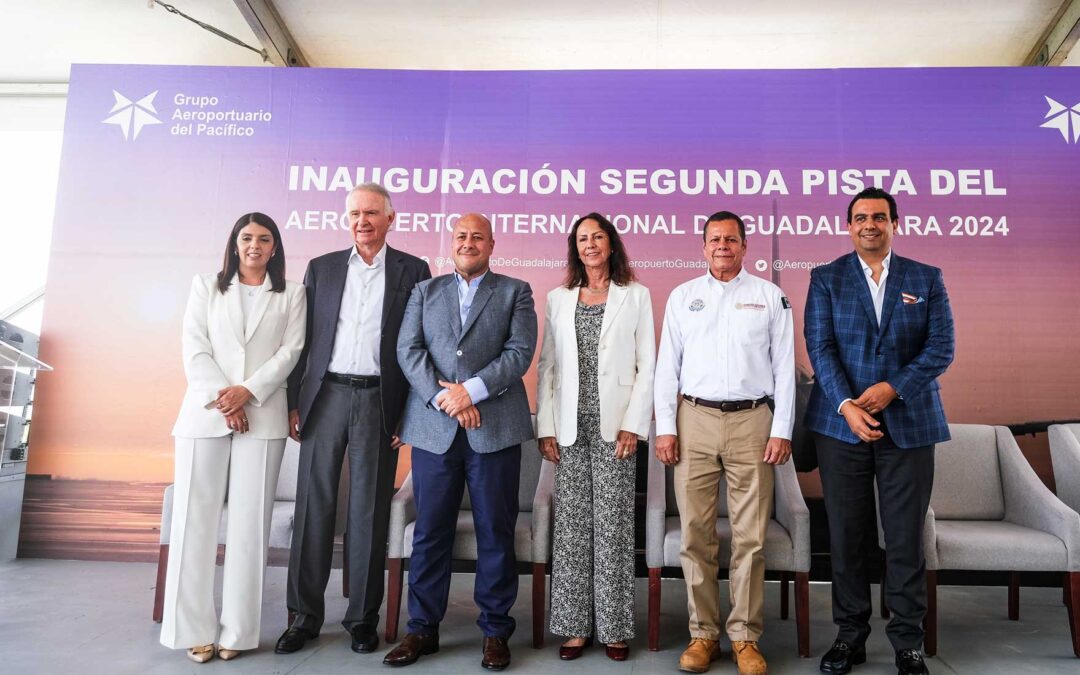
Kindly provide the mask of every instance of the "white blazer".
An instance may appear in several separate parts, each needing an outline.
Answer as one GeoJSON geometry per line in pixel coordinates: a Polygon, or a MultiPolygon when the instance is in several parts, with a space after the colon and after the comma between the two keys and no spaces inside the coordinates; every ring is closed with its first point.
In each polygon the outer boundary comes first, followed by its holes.
{"type": "MultiPolygon", "coordinates": [[[[653,379],[655,364],[655,336],[650,291],[640,284],[633,282],[626,286],[610,285],[602,323],[598,353],[598,387],[600,402],[600,433],[605,442],[614,442],[620,429],[635,433],[641,438],[647,438],[653,409],[653,379]]],[[[555,437],[560,446],[571,446],[578,438],[577,420],[579,389],[579,370],[575,315],[579,289],[559,287],[548,293],[543,339],[538,371],[537,419],[539,437],[555,437]]]]}
{"type": "Polygon", "coordinates": [[[235,278],[225,295],[218,292],[216,274],[196,275],[193,281],[183,323],[182,348],[184,367],[188,385],[172,435],[177,437],[196,438],[222,437],[231,433],[223,416],[214,406],[219,390],[232,385],[244,385],[253,395],[244,407],[250,427],[244,436],[259,439],[280,439],[288,436],[288,417],[285,380],[298,361],[305,340],[306,300],[304,286],[287,280],[285,292],[273,293],[268,273],[262,291],[245,324],[238,282],[235,278]]]}

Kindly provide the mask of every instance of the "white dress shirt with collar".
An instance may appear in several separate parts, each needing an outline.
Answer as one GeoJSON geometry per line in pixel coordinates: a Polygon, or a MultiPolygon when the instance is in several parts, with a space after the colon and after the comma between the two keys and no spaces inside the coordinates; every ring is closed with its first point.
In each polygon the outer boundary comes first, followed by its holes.
{"type": "MultiPolygon", "coordinates": [[[[878,281],[875,283],[873,279],[873,270],[861,257],[856,254],[859,263],[864,273],[873,304],[876,318],[878,326],[880,326],[887,278],[892,255],[891,250],[882,261],[882,271],[878,281]]],[[[847,398],[842,401],[837,409],[837,414],[842,414],[842,409],[845,403],[854,399],[847,398]]]]}
{"type": "Polygon", "coordinates": [[[721,282],[709,273],[676,287],[668,298],[656,368],[654,392],[657,435],[677,435],[676,418],[680,394],[716,401],[755,400],[770,395],[775,401],[771,437],[791,439],[794,420],[795,383],[794,338],[792,310],[781,289],[769,281],[754,276],[743,270],[729,282],[721,282]]]}
{"type": "Polygon", "coordinates": [[[385,293],[385,261],[387,248],[384,244],[369,266],[353,246],[349,257],[347,276],[340,307],[332,352],[328,369],[333,373],[353,375],[376,376],[380,374],[380,346],[382,327],[382,312],[385,293]]]}
{"type": "Polygon", "coordinates": [[[856,255],[860,265],[864,273],[873,302],[876,318],[879,325],[881,320],[883,303],[884,299],[886,282],[888,276],[892,253],[890,251],[882,261],[883,268],[879,280],[875,283],[873,279],[873,272],[870,266],[863,260],[861,256],[856,255]]]}

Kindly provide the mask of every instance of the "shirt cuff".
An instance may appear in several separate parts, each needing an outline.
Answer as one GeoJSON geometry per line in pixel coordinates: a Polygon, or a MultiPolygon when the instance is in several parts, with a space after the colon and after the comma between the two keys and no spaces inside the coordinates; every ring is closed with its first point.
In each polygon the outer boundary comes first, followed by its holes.
{"type": "Polygon", "coordinates": [[[844,404],[848,402],[854,400],[851,398],[845,398],[840,404],[837,409],[837,414],[843,415],[841,411],[844,404]]]}
{"type": "Polygon", "coordinates": [[[667,435],[677,435],[677,425],[675,420],[657,419],[656,422],[656,436],[667,435]]]}
{"type": "Polygon", "coordinates": [[[478,377],[471,377],[462,384],[470,396],[474,405],[475,405],[489,398],[489,392],[483,381],[478,377]]]}
{"type": "Polygon", "coordinates": [[[443,388],[434,396],[430,399],[429,403],[433,408],[441,410],[437,403],[437,399],[442,395],[448,392],[449,389],[443,388]]]}

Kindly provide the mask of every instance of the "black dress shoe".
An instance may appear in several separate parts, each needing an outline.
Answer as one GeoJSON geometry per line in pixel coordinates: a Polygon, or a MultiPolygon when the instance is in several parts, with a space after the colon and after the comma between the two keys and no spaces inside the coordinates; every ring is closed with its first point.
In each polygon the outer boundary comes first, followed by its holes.
{"type": "Polygon", "coordinates": [[[376,629],[372,627],[360,624],[353,626],[350,632],[352,637],[351,648],[355,653],[369,653],[375,651],[379,645],[379,641],[376,629]]]}
{"type": "Polygon", "coordinates": [[[277,642],[275,648],[275,653],[280,654],[287,654],[296,652],[303,648],[307,641],[314,639],[318,637],[318,633],[304,628],[296,627],[289,627],[281,636],[277,642]]]}
{"type": "Polygon", "coordinates": [[[919,650],[913,649],[903,649],[896,652],[895,663],[898,669],[898,675],[928,675],[929,671],[919,650]]]}
{"type": "Polygon", "coordinates": [[[427,635],[412,633],[407,633],[399,645],[390,651],[384,658],[383,664],[393,666],[404,666],[414,664],[421,655],[429,655],[439,651],[439,637],[437,633],[427,635]]]}
{"type": "Polygon", "coordinates": [[[499,671],[503,670],[509,666],[511,658],[510,651],[508,645],[507,638],[492,636],[485,636],[482,645],[482,651],[483,655],[481,666],[486,669],[499,671]]]}
{"type": "Polygon", "coordinates": [[[820,660],[820,672],[841,674],[850,672],[853,666],[864,663],[866,659],[865,645],[854,646],[838,638],[820,660]]]}

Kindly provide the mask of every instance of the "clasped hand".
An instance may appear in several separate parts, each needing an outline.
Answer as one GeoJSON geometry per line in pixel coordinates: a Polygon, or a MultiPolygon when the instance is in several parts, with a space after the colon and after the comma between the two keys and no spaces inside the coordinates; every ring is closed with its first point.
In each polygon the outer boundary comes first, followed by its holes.
{"type": "Polygon", "coordinates": [[[886,408],[897,396],[895,389],[887,382],[879,382],[866,389],[858,398],[845,402],[840,411],[852,432],[864,442],[871,442],[881,439],[884,434],[878,428],[881,424],[872,416],[886,408]]]}
{"type": "Polygon", "coordinates": [[[227,417],[231,416],[242,411],[243,406],[252,398],[252,393],[245,387],[241,385],[234,385],[219,390],[218,397],[214,402],[217,409],[221,414],[227,417]]]}
{"type": "Polygon", "coordinates": [[[473,406],[473,402],[469,393],[463,384],[443,381],[439,380],[438,384],[446,390],[435,397],[435,402],[437,407],[452,417],[456,417],[469,407],[473,406]]]}

